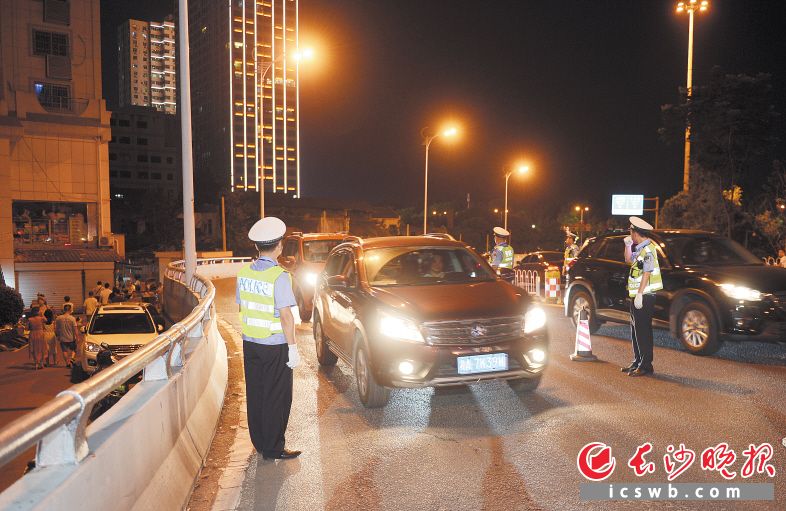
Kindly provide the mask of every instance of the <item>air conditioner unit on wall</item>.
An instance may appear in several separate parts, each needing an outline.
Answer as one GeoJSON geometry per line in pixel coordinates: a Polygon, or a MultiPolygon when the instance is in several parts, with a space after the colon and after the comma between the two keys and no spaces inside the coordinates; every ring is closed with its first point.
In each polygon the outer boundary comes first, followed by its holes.
{"type": "Polygon", "coordinates": [[[112,238],[108,236],[101,236],[98,241],[98,245],[101,247],[108,247],[112,246],[112,238]]]}
{"type": "Polygon", "coordinates": [[[68,56],[52,55],[50,54],[46,56],[46,71],[47,77],[64,80],[69,80],[72,78],[71,67],[71,61],[68,56]]]}

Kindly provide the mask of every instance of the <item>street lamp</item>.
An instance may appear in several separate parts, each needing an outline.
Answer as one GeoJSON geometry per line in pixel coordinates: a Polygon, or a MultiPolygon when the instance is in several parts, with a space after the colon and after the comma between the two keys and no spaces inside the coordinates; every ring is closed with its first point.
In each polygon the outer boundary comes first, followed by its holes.
{"type": "Polygon", "coordinates": [[[427,234],[428,204],[428,163],[429,149],[432,141],[441,136],[448,138],[456,136],[458,132],[457,127],[449,127],[438,133],[431,135],[426,135],[428,128],[426,127],[421,130],[421,134],[423,138],[423,144],[425,148],[424,195],[423,234],[427,234]]]}
{"type": "Polygon", "coordinates": [[[585,211],[589,211],[590,208],[587,206],[582,206],[578,205],[574,208],[580,215],[580,243],[582,240],[582,238],[584,227],[583,225],[584,223],[583,219],[585,211]]]}
{"type": "MultiPolygon", "coordinates": [[[[504,216],[504,229],[507,230],[508,206],[508,183],[510,176],[514,173],[514,170],[509,170],[505,175],[505,193],[504,216]]],[[[526,174],[529,170],[529,166],[523,164],[518,166],[515,170],[520,175],[526,174]]]]}
{"type": "MultiPolygon", "coordinates": [[[[692,94],[693,53],[694,12],[706,12],[709,7],[709,0],[690,0],[686,2],[682,1],[677,4],[676,11],[679,14],[687,12],[689,16],[688,60],[687,63],[687,81],[686,85],[687,97],[687,101],[690,101],[692,94]]],[[[690,168],[690,122],[689,113],[686,122],[684,152],[683,191],[687,192],[689,190],[690,168]]]]}
{"type": "MultiPolygon", "coordinates": [[[[265,214],[264,189],[265,167],[265,162],[263,153],[264,143],[264,112],[262,103],[263,101],[265,78],[273,66],[285,60],[288,56],[297,63],[303,60],[310,60],[314,58],[314,50],[311,48],[304,48],[295,50],[289,54],[285,51],[272,60],[265,62],[262,72],[259,78],[259,86],[257,106],[257,115],[260,124],[259,129],[259,137],[257,141],[259,148],[259,159],[256,164],[260,167],[258,188],[260,196],[260,218],[264,218],[265,214]]],[[[272,105],[272,119],[273,129],[275,132],[275,105],[272,105]]],[[[256,63],[260,67],[260,56],[257,56],[256,63]]],[[[275,165],[275,146],[273,149],[274,152],[273,161],[275,165]]],[[[276,87],[274,82],[271,87],[276,87]]]]}

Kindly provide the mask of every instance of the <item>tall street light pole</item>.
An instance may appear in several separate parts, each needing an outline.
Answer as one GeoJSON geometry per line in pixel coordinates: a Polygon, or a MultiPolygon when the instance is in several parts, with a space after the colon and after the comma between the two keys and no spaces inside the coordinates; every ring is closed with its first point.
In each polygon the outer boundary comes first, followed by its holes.
{"type": "MultiPolygon", "coordinates": [[[[264,114],[263,101],[265,80],[268,73],[273,66],[283,61],[287,58],[287,53],[283,52],[271,61],[265,63],[264,67],[259,79],[259,98],[257,102],[258,117],[260,125],[259,130],[259,160],[257,164],[259,167],[259,178],[258,189],[259,189],[260,219],[265,217],[264,183],[265,171],[265,162],[263,153],[264,143],[264,114]]],[[[302,60],[306,59],[311,60],[314,54],[313,49],[307,48],[303,50],[297,50],[292,56],[298,63],[302,60]]],[[[275,131],[275,105],[272,105],[273,115],[272,114],[273,128],[275,131]]],[[[275,161],[275,148],[273,148],[274,152],[274,163],[275,161]]],[[[274,82],[271,87],[276,87],[274,82]]],[[[257,59],[257,65],[259,65],[259,59],[257,59]]]]}
{"type": "Polygon", "coordinates": [[[427,135],[428,128],[424,128],[420,131],[423,138],[423,144],[425,147],[424,183],[424,194],[423,227],[423,234],[427,234],[428,210],[428,172],[429,150],[431,143],[437,138],[441,136],[446,137],[451,137],[457,135],[457,128],[453,127],[450,127],[441,132],[431,135],[427,135]]]}
{"type": "MultiPolygon", "coordinates": [[[[505,190],[504,213],[504,229],[507,230],[508,210],[508,184],[510,176],[515,172],[511,170],[505,174],[505,190]]],[[[517,172],[520,174],[526,174],[529,170],[529,166],[525,165],[520,165],[514,171],[517,172]]]]}
{"type": "MultiPolygon", "coordinates": [[[[709,6],[708,0],[690,0],[686,2],[678,2],[676,9],[677,14],[687,12],[689,16],[688,58],[687,63],[687,76],[686,85],[687,101],[689,105],[692,94],[693,55],[694,25],[694,14],[696,11],[703,12],[707,10],[709,6]]],[[[688,192],[690,181],[690,134],[691,130],[690,121],[690,112],[686,120],[686,124],[684,145],[683,191],[688,192]]]]}
{"type": "Polygon", "coordinates": [[[196,270],[196,252],[194,202],[193,167],[192,144],[191,111],[190,68],[188,29],[188,0],[179,0],[179,13],[178,42],[180,50],[179,62],[180,66],[180,95],[181,101],[179,106],[181,117],[181,145],[184,231],[184,256],[186,284],[190,285],[196,270]]]}
{"type": "Polygon", "coordinates": [[[588,206],[582,206],[578,205],[580,206],[575,206],[575,211],[579,212],[580,216],[580,221],[579,238],[580,244],[583,240],[584,223],[583,216],[584,218],[584,213],[590,209],[588,206]]]}

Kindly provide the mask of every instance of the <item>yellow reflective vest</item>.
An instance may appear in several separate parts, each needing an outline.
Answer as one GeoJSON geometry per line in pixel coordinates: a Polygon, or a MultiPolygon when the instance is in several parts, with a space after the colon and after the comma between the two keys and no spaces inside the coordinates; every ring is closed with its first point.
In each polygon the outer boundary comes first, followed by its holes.
{"type": "Polygon", "coordinates": [[[648,253],[652,256],[654,263],[654,268],[650,275],[648,284],[643,291],[643,294],[649,294],[659,290],[663,289],[662,278],[657,255],[657,252],[650,243],[643,247],[631,265],[627,286],[630,297],[636,297],[644,273],[643,269],[644,259],[648,253]]]}
{"type": "Polygon", "coordinates": [[[275,310],[274,289],[276,280],[285,270],[279,266],[273,266],[261,271],[253,270],[250,264],[241,269],[237,275],[237,284],[239,291],[242,334],[250,338],[265,339],[276,333],[283,333],[280,318],[275,317],[275,310]]]}

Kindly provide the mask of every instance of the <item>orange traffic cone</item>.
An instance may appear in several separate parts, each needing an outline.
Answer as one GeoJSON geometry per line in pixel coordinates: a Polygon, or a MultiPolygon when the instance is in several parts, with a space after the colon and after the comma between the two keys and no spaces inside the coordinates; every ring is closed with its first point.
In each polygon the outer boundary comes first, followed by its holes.
{"type": "Polygon", "coordinates": [[[588,312],[583,309],[580,313],[577,329],[575,343],[575,352],[569,357],[574,361],[595,361],[599,359],[592,353],[590,329],[589,327],[588,312]]]}

